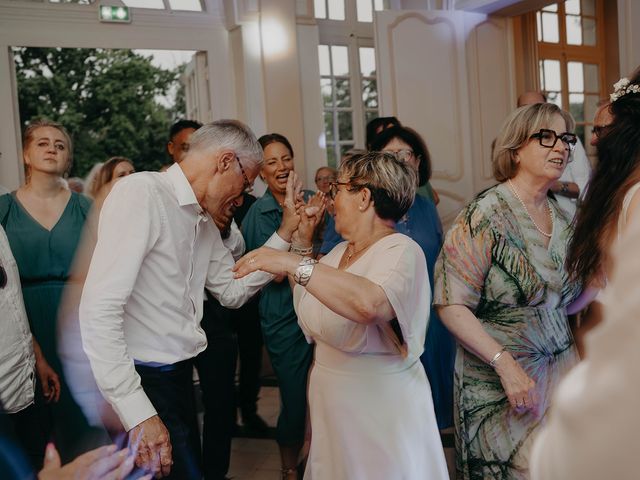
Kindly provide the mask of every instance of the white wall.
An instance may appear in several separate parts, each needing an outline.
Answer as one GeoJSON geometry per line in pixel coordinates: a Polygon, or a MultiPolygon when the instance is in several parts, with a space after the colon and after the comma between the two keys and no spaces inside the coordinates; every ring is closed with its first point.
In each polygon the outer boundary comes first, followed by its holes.
{"type": "Polygon", "coordinates": [[[478,192],[494,184],[490,159],[491,144],[504,117],[511,111],[514,100],[515,81],[512,74],[513,68],[510,22],[504,18],[492,18],[485,15],[458,11],[429,10],[420,11],[384,12],[378,15],[376,22],[376,52],[379,67],[378,84],[382,116],[397,116],[405,125],[415,128],[427,142],[431,155],[433,171],[431,183],[438,192],[441,200],[438,209],[444,224],[450,222],[464,205],[478,192]]]}
{"type": "Polygon", "coordinates": [[[618,24],[619,40],[620,68],[621,76],[629,76],[636,68],[640,66],[640,1],[636,0],[618,0],[618,24]]]}

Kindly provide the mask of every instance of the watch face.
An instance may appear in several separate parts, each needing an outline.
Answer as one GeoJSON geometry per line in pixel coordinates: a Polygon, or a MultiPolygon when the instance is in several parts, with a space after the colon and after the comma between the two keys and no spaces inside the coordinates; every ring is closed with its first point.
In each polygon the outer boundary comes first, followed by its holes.
{"type": "Polygon", "coordinates": [[[294,277],[294,281],[304,287],[308,282],[313,271],[316,261],[312,259],[303,259],[298,267],[295,272],[294,277]],[[311,260],[311,262],[308,261],[311,260]]]}

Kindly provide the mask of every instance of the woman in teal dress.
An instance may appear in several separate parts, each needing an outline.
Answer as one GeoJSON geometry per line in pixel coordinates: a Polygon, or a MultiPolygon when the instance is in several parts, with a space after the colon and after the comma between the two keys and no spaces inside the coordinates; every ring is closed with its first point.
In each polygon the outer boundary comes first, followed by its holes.
{"type": "Polygon", "coordinates": [[[572,116],[551,104],[539,104],[520,108],[510,115],[497,139],[493,161],[495,179],[502,183],[480,194],[458,216],[448,233],[436,265],[434,303],[442,320],[458,341],[454,385],[454,406],[458,479],[529,479],[528,465],[531,446],[547,414],[551,395],[564,374],[579,360],[568,322],[566,307],[577,295],[580,286],[570,281],[564,266],[570,229],[569,220],[548,193],[550,187],[562,174],[576,141],[572,116]]]}
{"type": "Polygon", "coordinates": [[[40,345],[45,358],[62,380],[59,402],[50,402],[49,386],[39,383],[36,394],[36,406],[40,417],[39,426],[42,430],[31,434],[35,442],[39,434],[47,441],[51,437],[60,451],[63,461],[67,461],[86,448],[82,443],[88,430],[86,419],[70,394],[63,376],[63,371],[57,351],[57,314],[64,286],[69,276],[74,255],[91,204],[86,198],[68,190],[62,176],[69,168],[72,157],[72,148],[70,136],[61,125],[40,120],[31,124],[25,131],[23,151],[27,177],[27,182],[16,191],[0,197],[0,221],[5,230],[19,270],[26,311],[34,337],[40,345]]]}
{"type": "MultiPolygon", "coordinates": [[[[292,292],[288,280],[284,278],[274,280],[262,290],[259,305],[259,315],[265,343],[278,383],[281,400],[281,408],[278,420],[276,439],[280,449],[283,479],[297,479],[296,468],[300,451],[304,442],[306,419],[306,397],[308,372],[313,358],[313,351],[299,326],[293,305],[292,292]]],[[[292,146],[284,136],[277,134],[269,134],[258,138],[264,150],[264,162],[260,175],[269,188],[251,207],[242,222],[242,230],[246,244],[247,252],[260,247],[279,227],[281,223],[288,176],[294,170],[292,146]]],[[[304,192],[307,197],[312,192],[304,192]]]]}

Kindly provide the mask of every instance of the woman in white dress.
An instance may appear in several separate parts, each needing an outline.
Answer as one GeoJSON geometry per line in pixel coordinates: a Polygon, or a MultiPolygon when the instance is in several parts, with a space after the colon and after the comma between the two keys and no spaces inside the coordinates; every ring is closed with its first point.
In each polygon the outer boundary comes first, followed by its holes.
{"type": "MultiPolygon", "coordinates": [[[[315,480],[398,480],[449,479],[435,417],[429,384],[419,359],[423,349],[430,303],[430,291],[426,262],[421,248],[407,236],[395,232],[394,225],[412,205],[416,186],[415,171],[391,155],[378,152],[345,161],[340,169],[337,182],[331,184],[330,194],[334,204],[336,229],[346,241],[338,245],[319,262],[300,255],[263,248],[253,251],[238,262],[236,269],[239,277],[257,269],[288,276],[295,284],[294,301],[300,324],[308,339],[316,344],[308,392],[312,437],[305,478],[315,480]]],[[[312,231],[315,221],[300,208],[301,221],[294,242],[294,251],[311,246],[312,231]]]]}

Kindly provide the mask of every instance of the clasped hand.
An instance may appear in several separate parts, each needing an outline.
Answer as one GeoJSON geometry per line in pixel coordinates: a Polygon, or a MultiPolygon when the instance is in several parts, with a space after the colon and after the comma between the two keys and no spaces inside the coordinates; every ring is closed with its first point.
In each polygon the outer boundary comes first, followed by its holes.
{"type": "Polygon", "coordinates": [[[283,217],[278,231],[278,235],[287,242],[291,241],[293,234],[299,229],[302,221],[303,232],[306,237],[311,229],[311,235],[322,217],[326,204],[323,192],[317,193],[309,199],[309,204],[304,201],[302,190],[302,183],[295,171],[291,171],[288,175],[285,198],[282,205],[283,213],[283,217]]]}
{"type": "MultiPolygon", "coordinates": [[[[314,231],[321,222],[326,206],[326,196],[321,192],[317,192],[305,203],[302,192],[302,184],[295,172],[291,171],[288,178],[285,198],[283,207],[283,218],[277,233],[284,240],[300,246],[308,247],[312,245],[312,239],[314,231]]],[[[300,259],[299,255],[272,249],[267,247],[262,247],[248,253],[238,261],[234,267],[235,277],[240,278],[254,271],[260,270],[279,276],[285,276],[296,267],[300,259]]]]}

